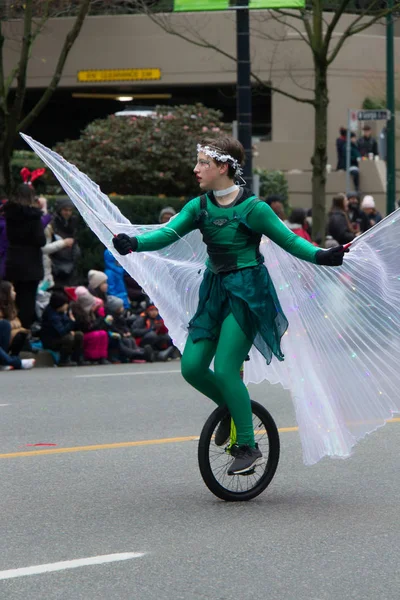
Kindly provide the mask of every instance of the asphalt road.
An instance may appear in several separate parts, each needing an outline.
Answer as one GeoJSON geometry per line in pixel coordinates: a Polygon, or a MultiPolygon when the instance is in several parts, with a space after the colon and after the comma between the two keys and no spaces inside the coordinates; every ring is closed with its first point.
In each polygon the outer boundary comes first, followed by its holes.
{"type": "MultiPolygon", "coordinates": [[[[357,446],[353,457],[345,461],[327,459],[312,467],[303,466],[297,431],[281,432],[281,459],[276,476],[267,491],[250,503],[227,504],[214,497],[204,485],[197,468],[197,441],[169,441],[173,438],[197,436],[213,405],[185,384],[179,373],[179,362],[164,364],[33,370],[0,374],[0,600],[201,600],[247,600],[258,598],[297,600],[398,600],[400,596],[400,419],[389,424],[357,446]],[[98,564],[79,563],[79,567],[66,569],[65,562],[89,558],[98,564]],[[55,572],[42,566],[62,562],[55,572]],[[151,440],[147,445],[128,445],[141,440],[151,440]],[[109,554],[115,562],[103,562],[109,554]]],[[[267,406],[282,429],[296,425],[289,395],[278,387],[265,385],[252,387],[252,396],[267,406]]]]}

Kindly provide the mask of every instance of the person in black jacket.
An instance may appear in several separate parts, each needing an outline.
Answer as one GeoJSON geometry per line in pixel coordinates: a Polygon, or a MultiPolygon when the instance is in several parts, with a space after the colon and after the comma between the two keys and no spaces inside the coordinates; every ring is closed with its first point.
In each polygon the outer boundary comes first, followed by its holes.
{"type": "Polygon", "coordinates": [[[57,202],[55,214],[52,223],[55,240],[68,239],[75,239],[74,243],[56,252],[51,256],[52,264],[52,272],[56,286],[72,286],[76,284],[76,265],[81,253],[76,237],[77,237],[78,218],[73,213],[73,204],[68,198],[62,199],[57,202]]]}
{"type": "Polygon", "coordinates": [[[49,303],[42,315],[42,325],[40,333],[40,338],[44,348],[60,352],[60,360],[57,366],[72,366],[88,364],[83,359],[83,333],[80,331],[76,331],[76,324],[75,319],[71,318],[72,314],[68,315],[69,304],[68,297],[62,292],[56,291],[51,294],[49,303]]]}
{"type": "Polygon", "coordinates": [[[33,188],[25,184],[21,184],[17,189],[17,194],[4,205],[4,213],[6,221],[8,243],[8,247],[5,270],[5,278],[13,283],[16,294],[16,301],[19,317],[24,328],[29,329],[35,319],[35,303],[38,284],[43,278],[43,261],[41,248],[45,245],[46,240],[41,220],[42,212],[38,206],[33,188]]]}
{"type": "Polygon", "coordinates": [[[371,125],[366,124],[363,128],[363,136],[358,139],[357,145],[359,150],[362,157],[368,158],[371,153],[375,156],[379,155],[378,149],[378,145],[376,139],[372,135],[371,125]]]}
{"type": "Polygon", "coordinates": [[[355,234],[347,212],[348,206],[348,200],[345,194],[338,194],[333,197],[331,210],[330,210],[328,218],[327,234],[337,241],[341,245],[351,242],[355,238],[355,234]]]}

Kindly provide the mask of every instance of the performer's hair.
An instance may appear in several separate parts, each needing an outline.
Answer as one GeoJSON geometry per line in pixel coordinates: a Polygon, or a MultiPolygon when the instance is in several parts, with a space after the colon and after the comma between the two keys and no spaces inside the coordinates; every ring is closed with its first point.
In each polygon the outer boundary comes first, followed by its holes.
{"type": "MultiPolygon", "coordinates": [[[[212,149],[214,149],[222,154],[228,154],[238,161],[239,165],[242,167],[245,162],[245,152],[241,143],[235,138],[228,136],[221,136],[216,138],[208,137],[204,138],[199,141],[201,146],[208,146],[212,149]]],[[[228,178],[235,179],[235,169],[229,164],[228,173],[228,178]]],[[[226,163],[220,162],[216,159],[213,159],[217,164],[222,165],[226,163]]]]}

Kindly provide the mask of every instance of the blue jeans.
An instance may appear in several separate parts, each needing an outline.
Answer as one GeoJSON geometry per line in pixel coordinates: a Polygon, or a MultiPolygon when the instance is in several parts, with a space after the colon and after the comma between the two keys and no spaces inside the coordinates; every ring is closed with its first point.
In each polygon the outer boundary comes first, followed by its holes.
{"type": "Polygon", "coordinates": [[[11,366],[17,369],[21,369],[21,359],[15,356],[10,356],[8,352],[10,340],[11,328],[9,321],[2,319],[0,321],[0,365],[11,366]]]}

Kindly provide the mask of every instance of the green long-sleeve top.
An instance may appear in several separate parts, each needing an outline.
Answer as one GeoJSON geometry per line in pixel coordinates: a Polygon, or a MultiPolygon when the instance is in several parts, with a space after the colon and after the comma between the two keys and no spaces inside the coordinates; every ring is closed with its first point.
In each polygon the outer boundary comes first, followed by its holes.
{"type": "Polygon", "coordinates": [[[319,248],[290,231],[267,204],[245,190],[240,190],[237,198],[228,206],[220,206],[211,191],[201,200],[200,196],[187,203],[181,211],[162,228],[138,236],[137,252],[159,250],[171,244],[195,229],[200,229],[208,252],[207,267],[215,273],[230,271],[258,265],[264,260],[259,250],[262,235],[266,236],[292,255],[312,263],[316,262],[315,256],[319,248]]]}

